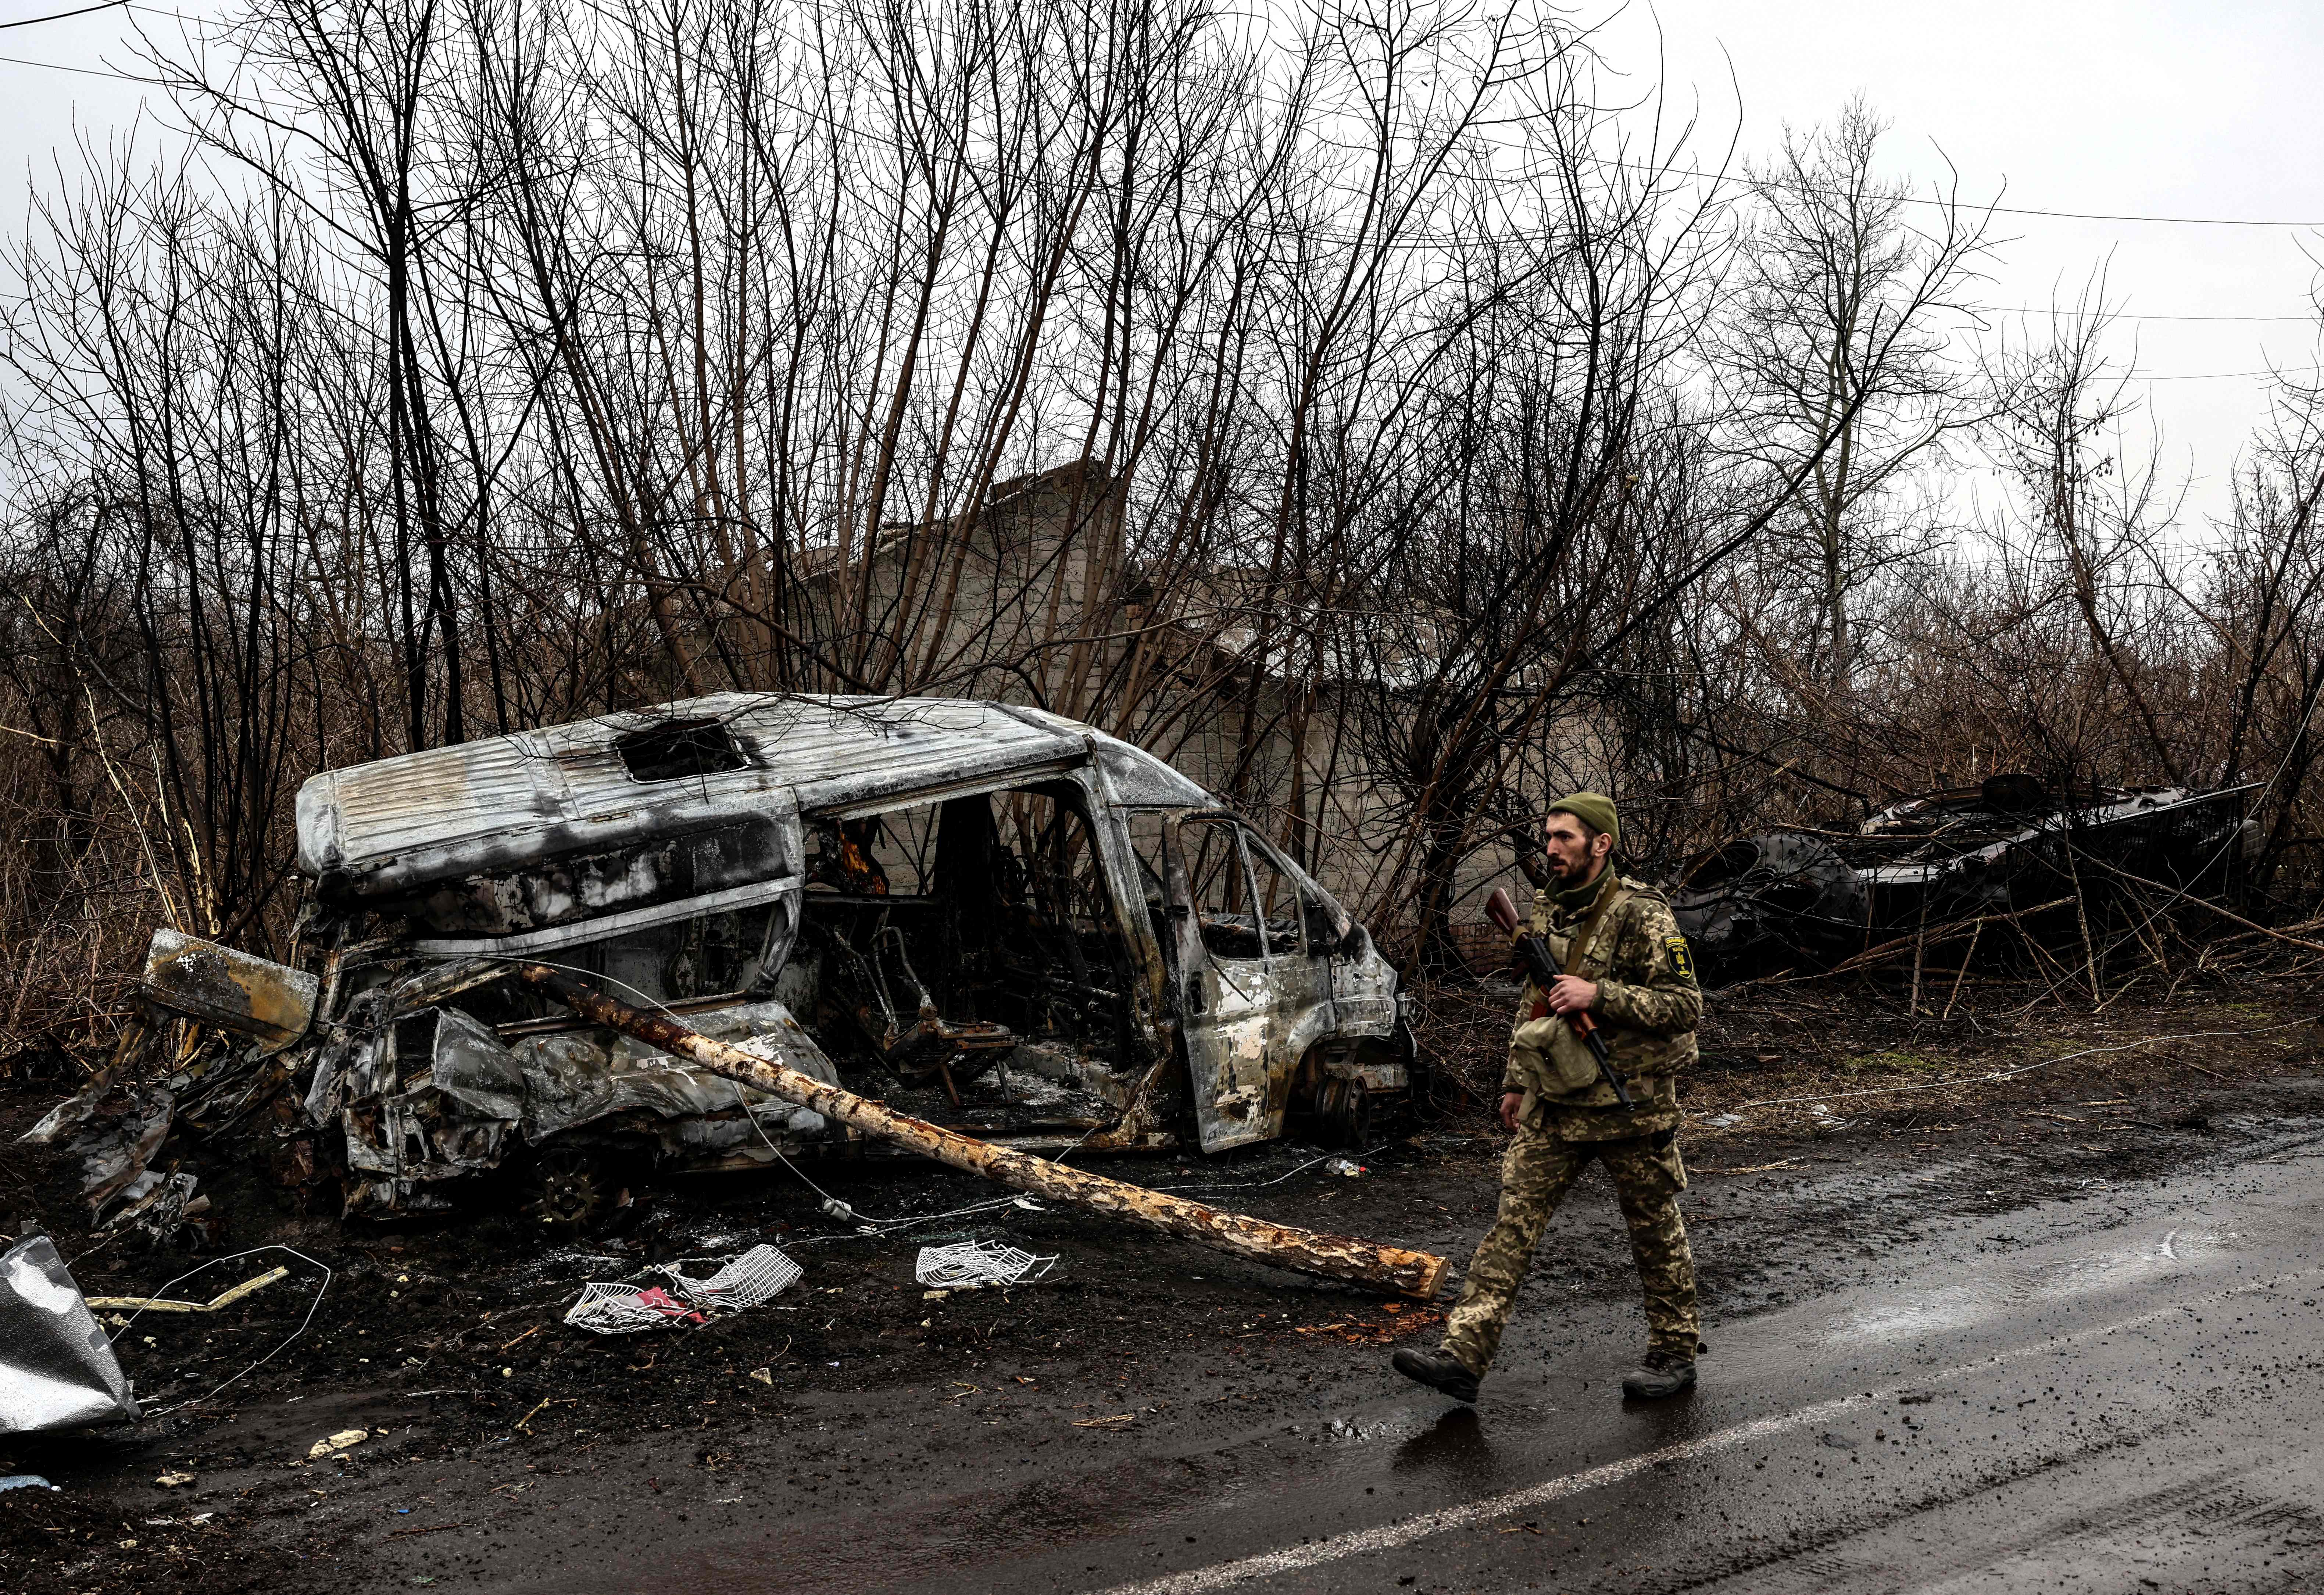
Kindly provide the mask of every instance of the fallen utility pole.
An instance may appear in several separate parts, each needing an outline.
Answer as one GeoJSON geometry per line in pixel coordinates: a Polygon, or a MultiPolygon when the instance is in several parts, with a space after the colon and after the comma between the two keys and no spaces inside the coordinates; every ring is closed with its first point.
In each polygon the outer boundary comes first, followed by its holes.
{"type": "Polygon", "coordinates": [[[1111,1179],[943,1129],[698,1033],[668,1018],[631,1009],[561,973],[533,963],[518,968],[519,977],[590,1021],[627,1034],[669,1055],[682,1056],[724,1078],[805,1107],[857,1130],[1003,1185],[1172,1234],[1210,1249],[1295,1270],[1426,1299],[1435,1297],[1448,1266],[1443,1257],[1271,1223],[1111,1179]]]}

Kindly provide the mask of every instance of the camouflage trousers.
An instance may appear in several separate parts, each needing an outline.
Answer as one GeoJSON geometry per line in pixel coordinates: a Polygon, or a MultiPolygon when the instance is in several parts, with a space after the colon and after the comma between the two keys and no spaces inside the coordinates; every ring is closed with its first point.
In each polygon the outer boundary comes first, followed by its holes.
{"type": "Polygon", "coordinates": [[[1458,1303],[1450,1313],[1443,1348],[1480,1376],[1495,1355],[1514,1302],[1542,1235],[1572,1182],[1593,1158],[1602,1163],[1615,1187],[1642,1281],[1651,1350],[1694,1357],[1699,1333],[1694,1274],[1688,1241],[1675,1198],[1687,1182],[1675,1140],[1647,1137],[1603,1141],[1567,1140],[1534,1129],[1520,1129],[1505,1156],[1499,1217],[1473,1256],[1458,1303]]]}

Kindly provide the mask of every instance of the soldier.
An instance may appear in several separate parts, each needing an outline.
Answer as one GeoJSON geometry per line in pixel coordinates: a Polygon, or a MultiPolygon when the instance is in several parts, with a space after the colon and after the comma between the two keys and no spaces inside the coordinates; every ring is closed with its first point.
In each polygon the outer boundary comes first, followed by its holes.
{"type": "Polygon", "coordinates": [[[1592,1158],[1602,1163],[1614,1185],[1644,1286],[1649,1346],[1643,1365],[1624,1377],[1624,1394],[1643,1400],[1674,1396],[1695,1384],[1699,1324],[1692,1257],[1675,1198],[1688,1182],[1675,1138],[1680,1120],[1674,1074],[1694,1061],[1702,1000],[1685,940],[1663,899],[1640,882],[1619,877],[1609,862],[1618,837],[1617,810],[1607,797],[1584,791],[1559,800],[1546,816],[1545,837],[1555,888],[1536,892],[1532,923],[1566,973],[1545,993],[1527,982],[1517,1014],[1499,1115],[1515,1137],[1505,1157],[1499,1218],[1476,1251],[1439,1351],[1398,1350],[1392,1361],[1399,1372],[1465,1402],[1474,1402],[1540,1237],[1571,1184],[1592,1158]],[[1563,1015],[1590,1012],[1636,1105],[1626,1112],[1563,1015]]]}

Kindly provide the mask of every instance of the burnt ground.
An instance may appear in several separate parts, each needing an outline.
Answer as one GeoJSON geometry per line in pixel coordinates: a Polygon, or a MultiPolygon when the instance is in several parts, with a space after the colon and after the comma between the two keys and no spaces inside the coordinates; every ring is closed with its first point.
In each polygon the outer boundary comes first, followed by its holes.
{"type": "MultiPolygon", "coordinates": [[[[689,1547],[758,1546],[777,1519],[818,1544],[840,1524],[883,1514],[890,1538],[922,1532],[906,1501],[950,1500],[939,1543],[973,1543],[981,1514],[1065,1543],[1102,1535],[1120,1502],[1172,1488],[1161,1463],[1232,1471],[1247,1452],[1299,1446],[1337,1395],[1394,1385],[1386,1349],[1429,1338],[1438,1312],[1270,1270],[1068,1212],[1002,1208],[865,1238],[820,1211],[820,1197],[788,1176],[682,1181],[646,1189],[613,1233],[552,1238],[501,1203],[460,1222],[388,1231],[299,1215],[202,1148],[172,1143],[161,1160],[197,1168],[225,1216],[218,1252],[286,1244],[334,1273],[277,1252],[214,1263],[171,1294],[205,1296],[283,1261],[293,1274],[219,1314],[140,1316],[116,1345],[153,1417],[128,1431],[0,1441],[0,1473],[40,1472],[64,1489],[0,1491],[0,1588],[34,1591],[344,1590],[401,1587],[629,1589],[689,1547]],[[785,1246],[806,1276],[770,1305],[694,1330],[599,1339],[558,1322],[584,1280],[620,1278],[653,1262],[734,1252],[764,1239],[785,1246]],[[929,1299],[912,1276],[923,1243],[996,1239],[1059,1259],[1038,1285],[929,1299]],[[309,1461],[314,1441],[352,1428],[367,1437],[338,1456],[309,1461]]],[[[2103,1202],[2113,1186],[2255,1157],[2324,1134],[2324,1033],[2311,991],[2289,986],[2090,1013],[1981,990],[1942,1021],[1908,1021],[1874,996],[1798,986],[1713,1000],[1702,1065],[1686,1087],[1692,1231],[1715,1379],[1720,1323],[1853,1282],[1914,1240],[2043,1202],[2103,1202]]],[[[1222,1158],[1107,1159],[1102,1170],[1286,1222],[1466,1255],[1491,1218],[1499,1138],[1459,1111],[1366,1153],[1360,1177],[1329,1174],[1319,1148],[1286,1144],[1222,1158]]],[[[13,1143],[69,1083],[0,1081],[0,1206],[49,1228],[88,1295],[149,1295],[205,1258],[90,1241],[66,1156],[13,1143]]],[[[1602,1185],[1585,1180],[1545,1244],[1519,1311],[1608,1325],[1636,1322],[1628,1248],[1602,1185]]],[[[924,1165],[816,1165],[810,1176],[866,1215],[936,1215],[995,1196],[992,1186],[924,1165]]],[[[1505,1007],[1489,997],[1442,1002],[1423,1045],[1477,1071],[1494,1052],[1505,1007]]]]}

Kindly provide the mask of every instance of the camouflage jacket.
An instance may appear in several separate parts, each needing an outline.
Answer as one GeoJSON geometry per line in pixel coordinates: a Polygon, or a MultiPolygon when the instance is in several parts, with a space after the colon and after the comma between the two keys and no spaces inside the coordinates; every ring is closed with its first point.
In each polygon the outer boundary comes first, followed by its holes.
{"type": "Polygon", "coordinates": [[[1611,1089],[1597,1077],[1594,1058],[1562,1019],[1535,1019],[1542,995],[1529,981],[1518,1004],[1503,1089],[1525,1093],[1527,1120],[1564,1139],[1611,1139],[1676,1129],[1679,1120],[1674,1074],[1695,1061],[1702,999],[1687,945],[1665,899],[1649,886],[1609,872],[1599,899],[1572,915],[1557,911],[1547,892],[1536,892],[1533,923],[1563,968],[1598,982],[1600,994],[1591,1011],[1609,1048],[1613,1069],[1623,1077],[1637,1106],[1632,1113],[1619,1111],[1611,1089]],[[1569,964],[1572,940],[1593,913],[1600,917],[1578,969],[1569,964]]]}

